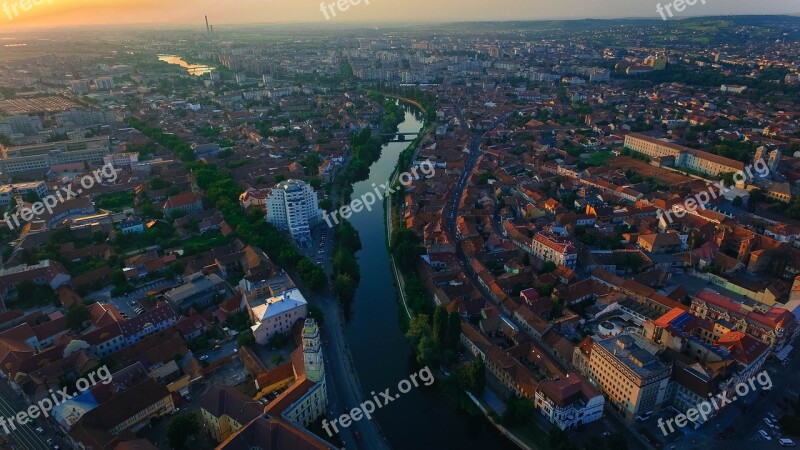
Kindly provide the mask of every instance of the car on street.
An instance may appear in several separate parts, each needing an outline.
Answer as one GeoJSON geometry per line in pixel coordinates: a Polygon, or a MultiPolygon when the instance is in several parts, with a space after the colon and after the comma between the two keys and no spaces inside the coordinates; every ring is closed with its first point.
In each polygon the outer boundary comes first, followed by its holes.
{"type": "Polygon", "coordinates": [[[35,430],[36,433],[40,435],[44,435],[45,434],[45,430],[41,427],[36,427],[35,430]]]}
{"type": "Polygon", "coordinates": [[[203,355],[199,357],[199,361],[204,361],[208,360],[209,356],[207,355],[203,355]]]}

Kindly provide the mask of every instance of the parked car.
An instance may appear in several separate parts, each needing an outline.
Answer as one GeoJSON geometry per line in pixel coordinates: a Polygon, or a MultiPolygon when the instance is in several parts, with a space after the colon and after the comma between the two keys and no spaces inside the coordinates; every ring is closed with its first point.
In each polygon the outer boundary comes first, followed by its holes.
{"type": "Polygon", "coordinates": [[[40,435],[44,435],[45,434],[45,430],[41,427],[37,427],[35,430],[36,433],[40,435]]]}
{"type": "Polygon", "coordinates": [[[771,441],[772,439],[768,432],[763,429],[762,428],[759,432],[763,438],[767,440],[767,441],[771,441]]]}
{"type": "Polygon", "coordinates": [[[784,438],[779,440],[779,444],[782,446],[787,447],[792,447],[796,445],[795,442],[790,439],[786,438],[784,438]]]}
{"type": "Polygon", "coordinates": [[[204,361],[208,360],[209,356],[207,355],[203,355],[199,357],[199,361],[204,361]]]}

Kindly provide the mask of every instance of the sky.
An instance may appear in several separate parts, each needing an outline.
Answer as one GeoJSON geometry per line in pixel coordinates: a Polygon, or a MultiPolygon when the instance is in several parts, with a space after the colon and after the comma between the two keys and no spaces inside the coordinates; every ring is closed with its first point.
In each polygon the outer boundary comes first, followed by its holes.
{"type": "MultiPolygon", "coordinates": [[[[332,25],[351,23],[363,24],[397,22],[445,22],[462,21],[609,18],[624,18],[635,17],[661,19],[656,7],[660,4],[665,5],[676,0],[352,0],[360,3],[341,11],[334,0],[324,0],[326,15],[321,10],[320,0],[0,0],[0,28],[22,26],[69,26],[123,24],[196,24],[204,28],[203,16],[207,14],[211,23],[219,27],[228,24],[267,23],[327,23],[332,25]]],[[[696,5],[686,7],[684,11],[675,13],[674,18],[709,15],[750,14],[800,14],[800,3],[796,0],[694,0],[696,5]]]]}

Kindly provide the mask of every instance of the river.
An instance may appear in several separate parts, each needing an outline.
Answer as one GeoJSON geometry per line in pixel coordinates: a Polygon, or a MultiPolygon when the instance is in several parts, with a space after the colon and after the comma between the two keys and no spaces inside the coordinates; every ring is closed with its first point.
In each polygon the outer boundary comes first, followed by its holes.
{"type": "MultiPolygon", "coordinates": [[[[361,278],[346,331],[347,339],[366,399],[371,391],[381,392],[388,388],[397,393],[397,383],[420,369],[409,345],[399,326],[400,308],[390,268],[384,226],[385,207],[381,206],[370,212],[362,211],[349,219],[360,235],[362,249],[357,255],[360,267],[361,278]]],[[[376,415],[381,428],[393,449],[400,450],[438,449],[481,450],[490,448],[503,450],[516,448],[491,425],[483,416],[471,417],[452,401],[444,396],[435,384],[430,388],[415,388],[378,411],[376,415]]],[[[378,185],[388,182],[402,152],[411,142],[392,142],[384,145],[380,159],[371,166],[369,179],[355,184],[352,199],[358,198],[378,185]]],[[[410,109],[406,109],[405,120],[398,127],[400,132],[415,133],[423,127],[422,119],[410,109]]]]}
{"type": "Polygon", "coordinates": [[[158,55],[158,59],[167,63],[177,65],[186,69],[189,74],[199,76],[212,72],[214,68],[210,66],[199,64],[191,64],[183,60],[182,57],[174,55],[158,55]]]}

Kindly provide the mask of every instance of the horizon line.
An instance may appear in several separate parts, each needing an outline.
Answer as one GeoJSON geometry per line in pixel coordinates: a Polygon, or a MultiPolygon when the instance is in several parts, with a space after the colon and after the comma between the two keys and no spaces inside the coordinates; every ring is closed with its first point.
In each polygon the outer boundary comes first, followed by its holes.
{"type": "MultiPolygon", "coordinates": [[[[659,17],[642,16],[640,17],[604,17],[568,18],[564,17],[525,19],[454,20],[406,21],[382,21],[368,22],[362,21],[310,22],[220,22],[213,25],[229,27],[268,26],[314,26],[331,29],[347,28],[373,29],[379,26],[449,25],[482,23],[481,24],[493,23],[500,24],[506,23],[569,22],[592,21],[650,21],[659,23],[664,22],[659,17]]],[[[103,23],[80,25],[12,25],[5,29],[9,31],[15,31],[24,29],[51,30],[83,28],[99,28],[112,26],[116,28],[141,28],[158,27],[163,29],[167,24],[155,22],[124,23],[103,23]]],[[[754,14],[700,15],[677,17],[670,20],[672,22],[678,22],[696,19],[706,19],[740,17],[775,17],[800,18],[800,11],[792,13],[776,13],[754,14]]],[[[169,25],[171,29],[194,29],[196,22],[177,22],[169,25]]],[[[201,13],[200,20],[197,24],[201,23],[203,17],[201,13]]],[[[4,30],[0,26],[0,35],[4,30]]]]}

